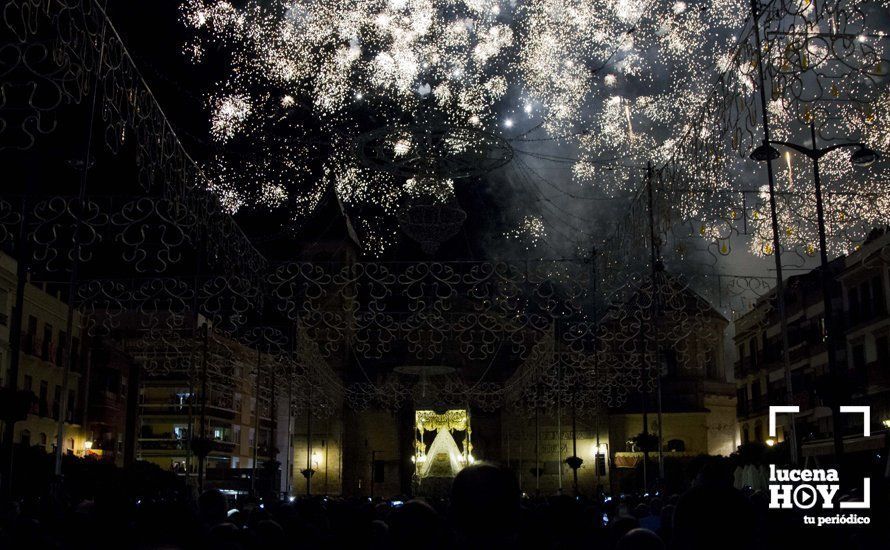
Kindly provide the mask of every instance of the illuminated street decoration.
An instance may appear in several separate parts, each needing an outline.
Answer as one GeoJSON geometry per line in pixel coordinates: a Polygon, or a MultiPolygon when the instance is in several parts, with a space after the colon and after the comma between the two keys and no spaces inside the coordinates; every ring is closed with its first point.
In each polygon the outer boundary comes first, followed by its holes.
{"type": "MultiPolygon", "coordinates": [[[[95,91],[103,110],[103,146],[112,151],[133,146],[139,159],[139,197],[89,195],[83,199],[69,196],[3,197],[0,201],[0,237],[11,242],[23,233],[30,248],[33,280],[56,280],[76,263],[81,268],[73,303],[87,316],[91,333],[108,333],[125,327],[137,330],[145,342],[137,347],[148,369],[162,374],[179,368],[194,373],[195,363],[183,359],[195,355],[199,315],[213,327],[213,354],[224,359],[226,339],[261,351],[261,362],[314,390],[293,400],[317,414],[328,414],[342,401],[357,409],[373,406],[396,408],[420,397],[494,410],[546,378],[557,394],[569,399],[565,380],[578,380],[590,410],[639,388],[645,387],[647,362],[638,359],[620,374],[606,360],[593,369],[584,355],[591,339],[605,329],[589,311],[596,302],[601,312],[620,310],[618,296],[645,296],[646,280],[631,276],[645,261],[624,261],[639,252],[642,211],[633,201],[630,223],[622,225],[597,260],[599,289],[595,292],[586,261],[446,262],[325,264],[292,262],[272,264],[256,250],[229,214],[229,195],[213,193],[216,180],[190,159],[114,33],[101,33],[108,21],[92,2],[53,6],[51,24],[44,19],[46,11],[27,11],[29,25],[12,27],[26,39],[31,28],[65,24],[83,41],[69,42],[70,35],[51,34],[53,51],[69,53],[52,57],[60,65],[45,73],[23,62],[28,47],[19,44],[10,50],[19,57],[11,78],[24,74],[68,102],[82,102],[89,88],[80,76],[101,69],[106,84],[95,91]],[[381,379],[345,380],[330,365],[331,356],[350,348],[363,364],[383,360],[397,348],[419,366],[465,363],[476,371],[446,374],[434,389],[417,383],[418,377],[389,368],[381,379]],[[505,355],[517,368],[536,354],[542,359],[548,347],[566,360],[541,359],[551,365],[569,365],[568,374],[552,382],[552,367],[542,379],[520,377],[522,384],[490,377],[485,366],[505,355]],[[94,263],[98,251],[126,266],[120,278],[101,276],[94,263]],[[203,275],[181,275],[196,255],[204,260],[203,275]],[[263,325],[264,310],[282,314],[285,326],[263,325]],[[101,54],[73,44],[104,44],[101,54]]],[[[406,178],[391,194],[393,215],[404,198],[429,197],[441,203],[453,198],[453,179],[442,177],[424,179],[410,163],[399,165],[420,143],[410,125],[394,122],[384,127],[392,148],[385,160],[406,178]]],[[[672,199],[683,181],[679,163],[670,163],[656,174],[658,234],[666,233],[675,221],[672,199]]],[[[249,130],[248,120],[258,112],[235,93],[221,99],[218,135],[223,142],[249,130]]],[[[762,278],[751,276],[715,277],[711,302],[767,292],[762,278]]],[[[350,168],[350,179],[337,181],[361,187],[370,175],[388,177],[386,171],[361,165],[349,139],[333,152],[350,168]]],[[[631,315],[616,317],[615,342],[636,346],[641,334],[640,320],[631,315]]],[[[677,309],[679,331],[697,330],[708,316],[677,309]]],[[[491,150],[506,153],[484,157],[502,161],[510,151],[497,135],[481,129],[475,136],[490,136],[491,150]]],[[[276,102],[282,108],[293,108],[301,97],[295,93],[276,102]]],[[[659,327],[658,338],[678,342],[684,336],[659,327]]],[[[704,275],[679,286],[698,289],[710,284],[704,275]]],[[[744,208],[725,216],[739,222],[754,217],[744,208]]],[[[704,151],[710,142],[693,142],[681,152],[704,151]]],[[[33,117],[46,117],[53,111],[32,105],[33,117]]],[[[531,217],[528,230],[543,234],[542,224],[531,217]]],[[[883,100],[874,103],[873,117],[881,117],[883,100]]],[[[663,297],[665,318],[674,301],[663,297]]],[[[268,196],[279,201],[281,193],[269,187],[268,196]]],[[[631,113],[630,134],[640,133],[631,113]]],[[[701,178],[713,176],[715,170],[704,170],[701,178]]],[[[447,132],[466,126],[444,125],[447,132]]],[[[8,126],[12,133],[28,126],[8,126]]],[[[726,159],[716,153],[708,161],[726,159]]]]}

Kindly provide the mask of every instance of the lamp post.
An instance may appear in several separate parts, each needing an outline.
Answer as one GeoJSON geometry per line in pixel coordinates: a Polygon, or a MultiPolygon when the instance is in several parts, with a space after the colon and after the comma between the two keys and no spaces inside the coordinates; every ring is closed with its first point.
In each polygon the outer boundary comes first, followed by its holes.
{"type": "MultiPolygon", "coordinates": [[[[775,184],[772,163],[773,157],[769,150],[770,135],[769,114],[765,88],[765,80],[763,66],[763,50],[759,25],[759,0],[751,0],[752,19],[754,27],[756,62],[758,75],[760,104],[762,116],[763,136],[762,145],[755,150],[754,154],[762,150],[766,153],[763,159],[766,163],[772,235],[772,243],[776,274],[776,303],[779,317],[784,371],[784,377],[786,388],[786,398],[789,404],[794,400],[790,365],[788,327],[785,303],[783,273],[776,201],[775,184]]],[[[789,424],[790,432],[790,458],[792,464],[797,464],[798,460],[797,436],[794,418],[792,416],[789,424]]]]}
{"type": "Polygon", "coordinates": [[[851,147],[858,148],[851,155],[851,163],[857,167],[870,167],[881,155],[860,142],[847,142],[834,144],[823,148],[818,148],[814,117],[810,119],[810,129],[812,146],[808,147],[784,141],[766,140],[749,155],[752,160],[770,162],[780,156],[779,151],[772,145],[778,145],[798,152],[812,159],[820,252],[821,280],[824,308],[824,324],[827,337],[827,355],[832,391],[832,416],[835,460],[840,463],[844,453],[841,425],[839,390],[841,379],[834,346],[836,336],[834,324],[831,291],[832,278],[829,272],[826,239],[824,211],[819,166],[819,160],[827,154],[840,148],[851,147]]]}

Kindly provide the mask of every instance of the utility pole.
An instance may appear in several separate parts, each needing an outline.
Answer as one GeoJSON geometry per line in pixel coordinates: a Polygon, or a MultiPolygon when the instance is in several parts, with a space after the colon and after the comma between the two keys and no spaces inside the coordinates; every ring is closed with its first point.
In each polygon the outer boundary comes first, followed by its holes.
{"type": "Polygon", "coordinates": [[[656,235],[654,223],[654,200],[652,184],[654,177],[653,167],[650,160],[647,164],[647,185],[650,243],[650,264],[652,284],[651,317],[651,336],[654,341],[654,348],[653,361],[656,372],[656,390],[658,429],[658,454],[659,478],[664,481],[663,434],[662,391],[662,377],[658,338],[658,321],[660,314],[658,279],[659,273],[663,273],[660,256],[660,247],[656,235]]]}
{"type": "Polygon", "coordinates": [[[251,482],[251,494],[256,496],[256,481],[258,470],[258,448],[260,433],[260,403],[261,381],[261,349],[259,341],[257,345],[256,372],[255,388],[254,437],[252,453],[253,457],[252,463],[251,482]]]}
{"type": "Polygon", "coordinates": [[[208,353],[209,327],[206,321],[203,325],[202,359],[201,374],[201,399],[199,413],[199,436],[200,442],[198,458],[198,484],[199,492],[203,492],[204,488],[205,476],[206,457],[209,452],[211,447],[206,435],[206,423],[207,387],[208,353]]]}
{"type": "MultiPolygon", "coordinates": [[[[784,365],[784,375],[786,387],[786,401],[792,405],[794,400],[789,351],[788,326],[785,300],[779,229],[776,200],[775,183],[772,161],[775,157],[768,154],[764,160],[767,167],[768,187],[772,232],[772,242],[776,273],[776,299],[781,331],[782,352],[784,365]]],[[[764,136],[761,147],[770,150],[770,132],[768,106],[765,89],[765,80],[763,66],[763,51],[761,42],[759,21],[758,0],[751,0],[752,16],[755,37],[756,55],[759,83],[759,92],[764,136]]],[[[798,463],[797,437],[795,422],[791,415],[790,428],[790,453],[792,465],[798,463]]]]}

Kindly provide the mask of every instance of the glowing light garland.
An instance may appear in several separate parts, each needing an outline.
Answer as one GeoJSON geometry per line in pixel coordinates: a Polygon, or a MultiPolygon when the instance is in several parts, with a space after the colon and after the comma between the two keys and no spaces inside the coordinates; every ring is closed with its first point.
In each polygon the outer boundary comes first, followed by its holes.
{"type": "MultiPolygon", "coordinates": [[[[887,4],[856,0],[837,0],[819,3],[778,1],[766,5],[758,25],[763,45],[763,68],[772,139],[811,146],[809,123],[815,123],[818,148],[845,142],[864,142],[872,148],[885,151],[888,120],[884,114],[888,100],[886,38],[880,26],[887,18],[887,4]]],[[[723,244],[734,235],[750,235],[750,251],[756,255],[773,254],[771,218],[764,194],[749,196],[734,190],[762,183],[762,169],[746,159],[762,138],[757,54],[752,26],[743,32],[697,117],[692,119],[666,166],[668,185],[678,219],[700,221],[699,235],[723,244]]],[[[853,168],[849,150],[831,152],[819,161],[826,201],[829,255],[847,253],[863,240],[871,228],[890,222],[883,205],[885,193],[880,169],[853,168]]],[[[809,257],[818,252],[818,244],[811,160],[792,152],[790,160],[780,159],[774,163],[780,233],[783,248],[809,257]]],[[[720,253],[726,254],[730,248],[721,245],[720,253]]]]}

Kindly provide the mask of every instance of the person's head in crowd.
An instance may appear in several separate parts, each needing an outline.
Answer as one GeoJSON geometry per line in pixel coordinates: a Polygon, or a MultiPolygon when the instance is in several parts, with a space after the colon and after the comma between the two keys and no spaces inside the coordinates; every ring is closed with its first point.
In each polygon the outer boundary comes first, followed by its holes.
{"type": "Polygon", "coordinates": [[[368,533],[369,533],[370,540],[366,541],[371,549],[381,549],[390,547],[390,530],[388,524],[382,520],[376,519],[370,522],[368,533]]]}
{"type": "Polygon", "coordinates": [[[226,522],[214,524],[209,530],[206,539],[207,546],[210,548],[218,548],[224,550],[240,550],[243,548],[242,541],[242,534],[240,528],[233,524],[226,522]]]}
{"type": "Polygon", "coordinates": [[[441,547],[441,543],[443,534],[439,514],[428,503],[418,500],[410,500],[401,507],[392,511],[388,520],[390,539],[393,548],[400,549],[406,549],[415,547],[418,540],[429,540],[425,546],[431,550],[441,547]]]}
{"type": "Polygon", "coordinates": [[[256,526],[254,530],[257,539],[257,543],[260,548],[283,548],[285,544],[285,534],[283,529],[276,521],[265,519],[257,522],[256,526]]]}
{"type": "Polygon", "coordinates": [[[753,508],[747,498],[738,490],[725,486],[704,484],[691,489],[681,497],[674,512],[672,546],[678,550],[706,550],[714,548],[715,541],[720,541],[720,547],[727,550],[744,550],[756,548],[754,536],[756,519],[753,508]]]}
{"type": "Polygon", "coordinates": [[[673,527],[674,515],[676,507],[670,503],[662,507],[660,515],[661,521],[661,531],[665,536],[665,540],[670,540],[670,535],[673,527]]]}
{"type": "Polygon", "coordinates": [[[650,506],[644,503],[639,503],[633,508],[632,515],[639,520],[640,519],[650,515],[650,506]]]}
{"type": "Polygon", "coordinates": [[[482,547],[503,546],[509,544],[516,537],[520,507],[520,492],[518,484],[512,473],[501,467],[487,463],[477,463],[460,471],[453,481],[451,497],[451,518],[460,544],[482,547]]]}
{"type": "Polygon", "coordinates": [[[198,499],[198,511],[200,521],[206,525],[211,526],[224,522],[227,518],[227,504],[226,499],[222,492],[216,489],[210,489],[203,492],[198,499]]]}
{"type": "Polygon", "coordinates": [[[649,501],[650,514],[654,516],[660,516],[663,506],[663,500],[659,497],[654,497],[649,501]]]}
{"type": "Polygon", "coordinates": [[[634,528],[620,538],[616,546],[616,550],[665,550],[665,545],[661,538],[650,530],[643,528],[634,528]]]}
{"type": "Polygon", "coordinates": [[[733,487],[733,475],[732,470],[728,462],[720,457],[709,457],[699,470],[694,481],[694,486],[723,487],[733,487]]]}
{"type": "Polygon", "coordinates": [[[636,518],[625,516],[620,516],[613,521],[610,526],[610,530],[612,531],[612,538],[616,541],[621,539],[628,532],[639,527],[639,522],[636,518]]]}

